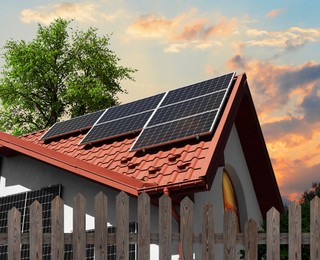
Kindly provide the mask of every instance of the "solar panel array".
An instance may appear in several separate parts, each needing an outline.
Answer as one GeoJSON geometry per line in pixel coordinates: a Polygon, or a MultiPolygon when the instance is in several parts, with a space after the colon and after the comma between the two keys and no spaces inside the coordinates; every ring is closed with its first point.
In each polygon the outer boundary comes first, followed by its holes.
{"type": "Polygon", "coordinates": [[[101,111],[55,124],[41,139],[45,140],[83,129],[90,129],[86,136],[81,140],[80,144],[89,144],[132,133],[141,132],[130,150],[138,150],[152,147],[172,142],[207,134],[212,132],[223,107],[233,81],[235,73],[233,72],[228,74],[201,82],[146,98],[122,105],[110,108],[104,111],[101,111]]]}
{"type": "Polygon", "coordinates": [[[165,95],[164,93],[146,98],[108,109],[92,128],[80,143],[81,144],[85,144],[99,141],[108,139],[112,137],[115,137],[141,130],[149,119],[151,115],[165,95]]]}
{"type": "MultiPolygon", "coordinates": [[[[21,231],[28,234],[30,226],[30,214],[29,209],[31,204],[37,199],[42,205],[43,219],[43,232],[51,232],[51,201],[57,196],[61,196],[62,185],[55,185],[34,191],[30,191],[12,195],[3,197],[0,197],[0,233],[7,233],[7,224],[8,220],[7,217],[8,212],[11,208],[16,207],[21,213],[21,231]]],[[[23,244],[21,247],[21,260],[28,260],[30,251],[29,249],[29,245],[23,244]]],[[[51,249],[50,245],[43,245],[43,254],[42,259],[46,260],[50,260],[51,249]]],[[[7,251],[7,245],[0,245],[0,260],[8,260],[7,251]]]]}
{"type": "Polygon", "coordinates": [[[131,148],[131,150],[139,150],[149,148],[199,136],[211,133],[214,127],[229,92],[234,76],[234,72],[226,75],[185,87],[170,91],[168,93],[158,109],[155,112],[153,116],[140,134],[131,148]]]}

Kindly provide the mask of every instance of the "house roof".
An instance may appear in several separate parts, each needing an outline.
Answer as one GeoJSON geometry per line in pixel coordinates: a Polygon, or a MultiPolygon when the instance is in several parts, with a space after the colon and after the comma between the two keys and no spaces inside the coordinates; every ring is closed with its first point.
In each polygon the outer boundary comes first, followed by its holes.
{"type": "Polygon", "coordinates": [[[148,192],[151,196],[161,195],[165,190],[170,192],[175,199],[191,193],[210,189],[218,168],[224,165],[223,156],[224,149],[232,126],[236,126],[261,210],[263,214],[273,206],[283,212],[283,207],[280,194],[255,110],[246,79],[246,74],[237,75],[228,100],[220,120],[213,134],[204,136],[199,139],[186,140],[143,151],[129,151],[138,134],[131,134],[107,141],[102,142],[92,146],[79,145],[86,132],[75,133],[60,137],[48,142],[39,140],[46,130],[36,132],[18,138],[4,133],[0,133],[0,153],[9,156],[18,152],[63,169],[119,190],[123,190],[132,195],[137,195],[142,192],[148,192]]]}

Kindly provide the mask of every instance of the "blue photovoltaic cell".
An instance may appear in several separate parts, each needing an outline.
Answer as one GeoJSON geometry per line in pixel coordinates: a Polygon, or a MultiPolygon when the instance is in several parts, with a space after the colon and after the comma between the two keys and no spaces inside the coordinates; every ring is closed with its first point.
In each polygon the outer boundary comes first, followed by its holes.
{"type": "Polygon", "coordinates": [[[149,111],[142,113],[126,117],[120,119],[107,122],[95,125],[88,133],[85,137],[80,144],[95,142],[107,139],[113,137],[122,135],[142,129],[150,117],[153,111],[149,111]]]}
{"type": "Polygon", "coordinates": [[[41,138],[41,140],[45,140],[60,136],[66,134],[75,132],[81,130],[87,129],[93,126],[94,124],[99,118],[103,113],[106,110],[101,110],[103,111],[99,111],[85,115],[73,118],[69,120],[61,122],[55,123],[41,138]]]}
{"type": "Polygon", "coordinates": [[[216,117],[217,110],[215,110],[193,116],[179,120],[174,121],[146,128],[142,132],[140,136],[144,138],[138,138],[132,149],[133,150],[152,147],[156,145],[169,143],[171,141],[187,139],[199,135],[209,133],[211,130],[212,125],[216,117]]]}
{"type": "Polygon", "coordinates": [[[147,127],[158,124],[178,119],[208,111],[214,110],[219,108],[227,90],[224,90],[207,95],[199,97],[189,100],[170,105],[164,107],[160,107],[153,116],[149,123],[148,123],[147,127]]]}
{"type": "Polygon", "coordinates": [[[162,93],[157,95],[146,98],[132,102],[125,104],[109,108],[103,116],[99,119],[98,124],[116,119],[122,118],[131,115],[136,114],[150,110],[152,110],[156,108],[160,102],[164,95],[164,93],[162,93]]]}
{"type": "Polygon", "coordinates": [[[225,75],[218,77],[205,81],[184,87],[169,91],[163,102],[162,101],[161,106],[164,106],[170,104],[176,103],[183,100],[187,100],[192,98],[210,93],[222,90],[228,88],[228,87],[233,79],[234,75],[234,73],[230,73],[225,75]]]}

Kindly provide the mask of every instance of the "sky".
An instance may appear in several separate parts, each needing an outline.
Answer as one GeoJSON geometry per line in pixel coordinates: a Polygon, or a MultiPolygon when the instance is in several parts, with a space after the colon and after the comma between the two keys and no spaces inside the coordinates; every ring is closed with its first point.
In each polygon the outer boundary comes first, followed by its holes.
{"type": "MultiPolygon", "coordinates": [[[[27,1],[13,0],[0,2],[0,47],[9,39],[30,41],[34,38],[39,24],[47,25],[58,17],[74,20],[72,26],[84,30],[93,27],[97,28],[99,35],[111,35],[110,47],[120,59],[120,65],[139,70],[134,75],[135,81],[124,81],[121,86],[129,92],[118,97],[124,103],[204,80],[233,71],[247,74],[249,84],[278,183],[284,201],[299,199],[303,191],[311,187],[312,182],[320,181],[320,23],[319,15],[320,2],[316,0],[302,1],[295,0],[271,1],[228,0],[224,1],[185,0],[181,1],[140,1],[119,0],[82,1],[32,0],[27,1]]],[[[5,63],[0,57],[0,67],[5,63]]]]}

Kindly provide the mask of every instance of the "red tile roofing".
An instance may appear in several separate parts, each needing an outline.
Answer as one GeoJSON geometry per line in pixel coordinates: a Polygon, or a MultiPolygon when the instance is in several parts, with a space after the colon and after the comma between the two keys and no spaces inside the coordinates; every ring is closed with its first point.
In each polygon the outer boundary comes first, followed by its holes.
{"type": "MultiPolygon", "coordinates": [[[[236,124],[254,186],[262,212],[266,212],[272,205],[282,212],[283,208],[280,195],[254,107],[248,87],[245,74],[236,76],[235,83],[217,128],[213,134],[203,137],[199,140],[192,140],[179,142],[154,149],[149,149],[144,152],[137,152],[129,150],[137,136],[133,134],[110,141],[106,141],[94,146],[79,145],[80,140],[84,137],[85,133],[77,133],[61,137],[47,143],[38,139],[44,134],[45,130],[40,131],[23,136],[19,138],[22,147],[29,143],[33,145],[32,149],[42,148],[44,152],[52,151],[54,156],[63,155],[66,161],[72,158],[77,164],[84,161],[83,172],[79,173],[76,167],[68,170],[118,189],[124,190],[135,195],[143,191],[149,192],[150,194],[163,193],[165,187],[173,193],[179,194],[207,190],[211,187],[217,169],[224,164],[223,153],[232,125],[236,124]],[[248,136],[246,122],[250,122],[252,130],[248,136]],[[98,171],[98,178],[90,173],[98,171]],[[117,176],[114,181],[111,176],[117,176]],[[239,121],[240,116],[244,117],[239,121]],[[123,179],[118,178],[123,175],[123,179]]],[[[4,141],[5,137],[0,134],[0,146],[9,147],[4,141]]],[[[66,169],[61,163],[51,163],[54,165],[66,169]]],[[[12,151],[17,148],[9,146],[12,151]]],[[[29,151],[23,151],[27,156],[29,151]]]]}

